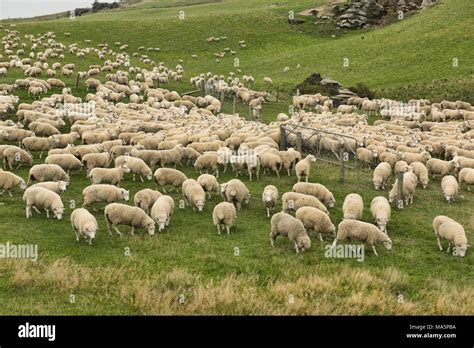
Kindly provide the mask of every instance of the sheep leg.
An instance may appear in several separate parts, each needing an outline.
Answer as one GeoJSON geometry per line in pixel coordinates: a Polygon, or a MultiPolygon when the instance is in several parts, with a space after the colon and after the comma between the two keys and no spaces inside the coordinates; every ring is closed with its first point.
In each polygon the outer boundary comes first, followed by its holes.
{"type": "Polygon", "coordinates": [[[451,243],[449,240],[448,243],[447,253],[449,253],[451,248],[451,243]]]}
{"type": "Polygon", "coordinates": [[[296,253],[299,253],[299,250],[297,242],[294,242],[294,245],[296,253]]]}
{"type": "Polygon", "coordinates": [[[375,255],[378,256],[378,254],[377,253],[374,245],[372,245],[372,248],[375,255]]]}
{"type": "Polygon", "coordinates": [[[134,228],[133,225],[130,232],[133,237],[134,234],[134,228]]]}
{"type": "Polygon", "coordinates": [[[290,168],[287,168],[287,173],[289,177],[290,175],[290,168]]]}
{"type": "Polygon", "coordinates": [[[331,249],[335,249],[336,247],[337,242],[337,238],[335,238],[331,246],[331,249]]]}
{"type": "Polygon", "coordinates": [[[10,197],[14,197],[13,196],[10,190],[7,190],[10,197]]]}
{"type": "Polygon", "coordinates": [[[230,235],[230,226],[226,226],[227,235],[230,235]]]}
{"type": "Polygon", "coordinates": [[[270,217],[270,210],[267,206],[267,217],[270,217]]]}
{"type": "Polygon", "coordinates": [[[49,210],[45,208],[47,218],[49,218],[49,210]]]}
{"type": "Polygon", "coordinates": [[[441,238],[437,237],[438,246],[440,251],[443,251],[442,245],[441,244],[440,239],[441,238]]]}
{"type": "Polygon", "coordinates": [[[140,177],[141,182],[143,183],[144,181],[141,175],[139,175],[140,177]]]}
{"type": "MultiPolygon", "coordinates": [[[[132,176],[132,181],[136,182],[135,181],[135,173],[133,173],[132,176]]],[[[141,176],[140,175],[140,177],[141,177],[141,176]]],[[[143,180],[142,181],[143,183],[143,180]]]]}
{"type": "Polygon", "coordinates": [[[221,235],[220,224],[217,224],[217,229],[218,235],[221,235]]]}
{"type": "Polygon", "coordinates": [[[122,234],[121,233],[116,226],[113,226],[114,229],[119,236],[122,237],[122,234]]]}
{"type": "Polygon", "coordinates": [[[322,237],[322,235],[323,234],[319,233],[319,238],[321,242],[325,242],[324,241],[322,237]]]}
{"type": "Polygon", "coordinates": [[[0,192],[0,195],[4,195],[2,194],[6,191],[4,190],[0,192]]]}
{"type": "Polygon", "coordinates": [[[26,208],[26,217],[27,219],[32,216],[31,208],[32,207],[28,206],[26,208]]]}
{"type": "Polygon", "coordinates": [[[276,169],[277,178],[280,179],[279,171],[277,170],[276,169]]]}
{"type": "Polygon", "coordinates": [[[275,237],[271,231],[270,233],[270,242],[272,247],[275,247],[275,237]]]}
{"type": "Polygon", "coordinates": [[[41,214],[41,212],[34,206],[31,207],[39,214],[41,214]]]}
{"type": "Polygon", "coordinates": [[[42,152],[41,150],[39,158],[42,159],[43,150],[42,152]]]}

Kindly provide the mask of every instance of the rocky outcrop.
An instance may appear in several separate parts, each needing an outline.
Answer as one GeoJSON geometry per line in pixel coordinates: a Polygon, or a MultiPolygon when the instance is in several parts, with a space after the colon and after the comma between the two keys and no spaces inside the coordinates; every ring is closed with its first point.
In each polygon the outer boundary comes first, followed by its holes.
{"type": "Polygon", "coordinates": [[[330,96],[333,101],[335,106],[346,103],[348,98],[358,95],[343,87],[339,82],[328,77],[323,77],[318,73],[314,73],[304,80],[297,88],[303,94],[307,93],[307,89],[313,89],[310,87],[315,87],[324,95],[330,96]]]}

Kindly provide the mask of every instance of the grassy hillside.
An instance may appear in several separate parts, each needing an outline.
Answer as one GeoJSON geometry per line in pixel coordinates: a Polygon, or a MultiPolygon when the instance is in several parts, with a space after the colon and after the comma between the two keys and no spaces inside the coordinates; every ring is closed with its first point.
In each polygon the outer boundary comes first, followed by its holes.
{"type": "MultiPolygon", "coordinates": [[[[71,208],[67,210],[63,221],[47,220],[44,215],[26,220],[21,194],[17,191],[13,197],[0,196],[0,242],[38,244],[40,256],[38,261],[0,260],[0,314],[401,314],[474,314],[474,288],[472,283],[474,255],[469,249],[464,260],[438,250],[431,224],[433,217],[440,214],[450,215],[464,225],[472,245],[474,195],[463,188],[461,198],[453,205],[447,204],[442,197],[439,179],[432,181],[427,190],[417,189],[413,205],[401,211],[395,209],[387,229],[393,240],[393,250],[389,252],[378,246],[379,258],[366,248],[364,260],[326,258],[325,248],[331,241],[319,242],[315,237],[310,251],[296,255],[289,240],[280,238],[272,250],[269,241],[270,224],[260,200],[264,185],[275,184],[282,193],[291,190],[296,177],[266,175],[258,182],[244,179],[252,194],[251,202],[238,215],[237,223],[230,236],[218,236],[210,214],[221,198],[213,197],[201,214],[177,207],[169,229],[153,238],[141,234],[108,237],[102,211],[95,213],[101,229],[92,247],[76,241],[68,221],[71,208]]],[[[121,42],[130,46],[127,51],[131,54],[140,46],[161,47],[161,53],[144,53],[171,66],[183,58],[186,81],[178,86],[172,82],[168,88],[189,92],[188,77],[207,71],[225,74],[235,69],[232,56],[216,63],[213,54],[227,47],[237,50],[243,74],[255,75],[260,89],[263,76],[272,76],[276,86],[292,86],[316,70],[349,85],[363,80],[373,89],[389,89],[394,93],[402,86],[442,79],[453,81],[473,75],[473,18],[474,2],[467,0],[451,0],[380,30],[352,32],[335,37],[321,37],[310,23],[295,27],[287,25],[285,17],[290,10],[297,12],[324,1],[299,0],[278,6],[267,0],[223,1],[208,3],[202,1],[150,0],[116,11],[63,20],[18,22],[16,28],[22,34],[55,31],[59,40],[67,44],[91,39],[93,44],[121,42]],[[205,41],[208,36],[228,36],[226,41],[210,44],[205,41]],[[238,49],[238,40],[247,40],[247,49],[238,49]],[[349,57],[350,68],[342,68],[343,57],[349,57]],[[460,67],[453,68],[451,62],[456,56],[460,67]],[[289,74],[282,73],[285,66],[291,67],[289,74]],[[178,19],[179,11],[184,11],[184,20],[178,19]],[[192,54],[198,54],[198,60],[191,60],[192,54]]],[[[313,167],[310,182],[321,182],[333,191],[337,203],[329,216],[336,225],[342,220],[342,203],[346,194],[357,191],[365,201],[364,221],[371,221],[369,207],[372,197],[389,193],[373,190],[371,171],[363,169],[348,171],[345,184],[338,183],[338,167],[318,162],[313,167]]],[[[63,201],[82,205],[82,189],[89,184],[83,172],[74,172],[63,201]]],[[[274,120],[277,113],[289,109],[286,102],[264,105],[265,121],[274,120]]],[[[140,189],[154,186],[153,182],[134,183],[128,175],[122,186],[131,190],[131,198],[140,189]]],[[[79,71],[99,61],[87,56],[83,61],[67,54],[66,62],[75,62],[79,71]]],[[[1,81],[10,82],[21,76],[16,70],[1,81]]],[[[182,170],[190,177],[195,178],[199,175],[190,167],[182,170]]],[[[228,181],[234,174],[227,173],[218,178],[220,182],[228,181]]],[[[28,169],[21,168],[14,172],[26,178],[28,169]]],[[[24,91],[18,91],[22,102],[30,102],[24,91]]],[[[84,96],[85,90],[82,86],[73,93],[84,96]]],[[[225,109],[228,113],[232,106],[226,101],[225,109]]],[[[171,193],[177,203],[180,198],[177,193],[171,193]]],[[[35,163],[43,163],[35,152],[35,163]]],[[[245,113],[247,108],[240,105],[238,111],[245,113]]],[[[64,79],[73,86],[74,78],[64,79]]]]}

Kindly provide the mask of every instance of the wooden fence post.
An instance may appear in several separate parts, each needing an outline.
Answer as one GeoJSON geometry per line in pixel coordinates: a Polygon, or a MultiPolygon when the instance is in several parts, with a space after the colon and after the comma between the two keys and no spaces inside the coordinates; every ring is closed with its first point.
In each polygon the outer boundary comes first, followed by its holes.
{"type": "Polygon", "coordinates": [[[233,114],[235,114],[236,113],[237,99],[235,92],[233,95],[233,114]]]}
{"type": "Polygon", "coordinates": [[[340,175],[339,180],[342,184],[344,181],[345,171],[344,156],[344,152],[345,154],[344,148],[341,148],[340,151],[340,175]]]}
{"type": "Polygon", "coordinates": [[[398,196],[397,205],[398,209],[403,209],[404,205],[403,194],[403,189],[404,173],[398,173],[398,196]]]}
{"type": "Polygon", "coordinates": [[[284,125],[280,125],[280,151],[284,151],[287,150],[286,133],[286,131],[284,125]]]}
{"type": "Polygon", "coordinates": [[[302,136],[301,132],[297,132],[296,137],[296,150],[301,153],[302,153],[302,136]]]}

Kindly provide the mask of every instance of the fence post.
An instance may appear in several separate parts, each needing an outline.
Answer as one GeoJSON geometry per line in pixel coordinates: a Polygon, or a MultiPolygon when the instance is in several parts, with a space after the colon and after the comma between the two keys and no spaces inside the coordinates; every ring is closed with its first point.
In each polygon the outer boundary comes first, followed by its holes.
{"type": "Polygon", "coordinates": [[[296,150],[301,153],[302,153],[302,136],[301,132],[297,132],[296,137],[296,150]]]}
{"type": "Polygon", "coordinates": [[[205,83],[203,80],[201,83],[201,89],[202,95],[204,98],[206,94],[205,91],[205,83]]]}
{"type": "Polygon", "coordinates": [[[286,131],[284,125],[280,125],[280,149],[281,151],[285,151],[287,149],[286,136],[286,131]]]}
{"type": "Polygon", "coordinates": [[[233,114],[237,113],[236,112],[236,110],[237,98],[235,92],[233,95],[233,114]]]}
{"type": "Polygon", "coordinates": [[[79,73],[77,73],[76,80],[76,82],[75,87],[78,88],[79,84],[80,77],[79,73]]]}
{"type": "Polygon", "coordinates": [[[403,196],[403,189],[404,173],[398,173],[398,178],[397,176],[398,182],[398,198],[397,205],[398,209],[403,209],[404,205],[403,196]]]}
{"type": "Polygon", "coordinates": [[[249,118],[250,120],[254,120],[252,109],[250,105],[250,103],[248,107],[249,113],[249,118]]]}
{"type": "Polygon", "coordinates": [[[276,101],[278,104],[279,100],[279,87],[278,85],[276,92],[276,101]]]}
{"type": "Polygon", "coordinates": [[[344,155],[344,148],[341,148],[340,151],[340,175],[339,180],[342,184],[344,181],[345,172],[344,155]]]}
{"type": "Polygon", "coordinates": [[[220,94],[221,108],[222,108],[224,107],[224,103],[225,99],[224,93],[222,90],[220,94]]]}

